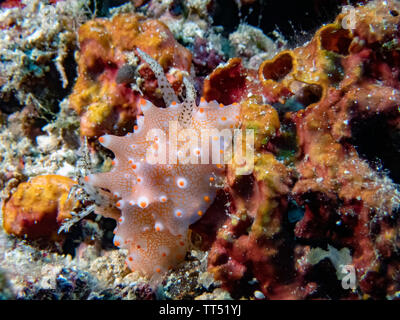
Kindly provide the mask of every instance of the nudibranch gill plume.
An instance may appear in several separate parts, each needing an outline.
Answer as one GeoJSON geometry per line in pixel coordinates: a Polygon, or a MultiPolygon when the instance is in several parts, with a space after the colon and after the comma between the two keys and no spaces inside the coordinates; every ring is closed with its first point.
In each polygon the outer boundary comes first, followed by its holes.
{"type": "MultiPolygon", "coordinates": [[[[139,103],[143,116],[138,116],[134,132],[123,136],[105,135],[99,138],[100,143],[114,153],[115,157],[111,171],[103,173],[89,174],[84,181],[92,186],[108,190],[117,200],[116,205],[121,211],[115,231],[114,244],[119,247],[128,250],[127,263],[131,270],[139,271],[149,276],[166,271],[183,260],[189,245],[188,231],[189,225],[200,219],[215,198],[217,189],[216,183],[224,173],[224,164],[213,162],[211,158],[212,152],[205,153],[208,161],[204,162],[204,152],[211,151],[203,148],[201,142],[193,144],[193,138],[198,139],[204,130],[232,130],[239,125],[240,105],[236,103],[226,106],[213,101],[207,103],[203,97],[197,107],[195,100],[196,96],[192,83],[185,76],[183,82],[186,89],[186,98],[180,103],[160,65],[147,54],[137,48],[138,54],[144,62],[148,64],[155,74],[167,108],[159,108],[142,98],[139,103]],[[198,163],[183,161],[180,153],[185,150],[198,159],[198,163]],[[149,154],[159,156],[163,152],[167,162],[148,162],[149,154]],[[175,146],[171,145],[171,128],[175,128],[177,133],[186,139],[178,139],[175,146]]],[[[231,141],[219,141],[221,155],[231,141]]],[[[220,140],[220,136],[210,136],[208,140],[216,140],[220,140]]],[[[97,208],[99,214],[105,208],[97,208]]]]}

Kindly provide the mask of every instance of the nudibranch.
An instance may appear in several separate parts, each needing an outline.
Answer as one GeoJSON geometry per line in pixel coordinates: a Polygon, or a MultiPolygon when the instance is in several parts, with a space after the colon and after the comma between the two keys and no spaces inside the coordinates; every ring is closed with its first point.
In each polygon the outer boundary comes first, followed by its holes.
{"type": "Polygon", "coordinates": [[[148,64],[155,74],[167,108],[160,108],[142,98],[139,103],[143,116],[139,116],[133,133],[122,136],[105,135],[99,138],[99,142],[114,153],[115,157],[111,171],[104,173],[89,174],[85,179],[86,183],[95,187],[109,190],[116,199],[116,206],[122,211],[115,230],[114,245],[128,250],[127,263],[131,270],[139,271],[147,275],[164,272],[183,260],[189,245],[189,225],[200,219],[215,198],[217,188],[216,181],[223,175],[224,165],[222,161],[217,163],[211,159],[212,153],[210,146],[215,146],[212,140],[218,140],[218,147],[221,154],[225,151],[230,142],[224,140],[219,136],[209,135],[210,144],[204,147],[201,143],[193,143],[194,139],[198,139],[205,130],[215,129],[220,132],[224,129],[232,131],[239,125],[240,106],[236,103],[227,106],[214,102],[206,102],[203,97],[197,107],[195,100],[196,95],[192,84],[185,76],[183,82],[186,89],[185,99],[180,102],[159,64],[143,51],[137,49],[138,54],[144,62],[148,64]],[[149,155],[160,156],[162,152],[166,161],[149,161],[149,155]],[[172,129],[176,129],[178,137],[176,144],[171,143],[172,129]],[[185,151],[191,155],[190,161],[185,161],[182,155],[185,151]]]}

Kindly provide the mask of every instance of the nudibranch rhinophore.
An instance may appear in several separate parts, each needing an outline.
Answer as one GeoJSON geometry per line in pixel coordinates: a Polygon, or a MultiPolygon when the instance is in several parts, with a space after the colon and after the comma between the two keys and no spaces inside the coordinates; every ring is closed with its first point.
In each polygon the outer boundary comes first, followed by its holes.
{"type": "Polygon", "coordinates": [[[158,108],[149,101],[141,99],[139,104],[143,115],[138,117],[134,132],[122,137],[110,135],[105,135],[99,138],[100,143],[115,154],[111,172],[92,174],[86,177],[85,182],[93,186],[109,190],[118,199],[116,206],[122,211],[115,231],[114,244],[121,248],[128,249],[127,263],[130,269],[139,271],[150,276],[167,270],[183,260],[189,245],[188,232],[189,225],[200,219],[215,198],[217,189],[216,180],[223,175],[224,166],[223,162],[212,159],[213,149],[217,145],[222,155],[231,142],[218,136],[218,132],[229,130],[231,132],[238,126],[240,107],[237,103],[227,106],[214,102],[207,102],[202,98],[200,104],[196,106],[194,88],[190,81],[184,77],[186,96],[184,101],[180,102],[158,63],[141,50],[136,49],[142,60],[149,64],[156,76],[166,104],[168,108],[158,108]],[[204,132],[212,132],[205,140],[201,138],[204,132]],[[190,153],[189,162],[184,158],[190,153]],[[200,140],[210,142],[202,144],[200,140]]]}

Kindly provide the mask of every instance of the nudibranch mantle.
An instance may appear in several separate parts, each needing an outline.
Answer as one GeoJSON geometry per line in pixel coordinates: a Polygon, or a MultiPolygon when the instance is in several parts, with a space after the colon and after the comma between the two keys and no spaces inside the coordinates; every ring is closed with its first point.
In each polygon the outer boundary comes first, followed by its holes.
{"type": "MultiPolygon", "coordinates": [[[[140,57],[150,65],[158,80],[159,85],[168,108],[158,108],[149,101],[141,98],[139,103],[143,116],[139,116],[133,133],[129,133],[125,136],[106,135],[99,138],[100,143],[115,154],[111,172],[92,174],[86,177],[85,181],[93,186],[109,190],[117,200],[116,206],[122,211],[115,230],[114,245],[128,250],[127,263],[131,270],[139,271],[150,276],[156,273],[164,272],[183,260],[189,245],[188,232],[189,225],[200,219],[215,198],[217,189],[215,182],[223,173],[224,166],[212,163],[210,154],[210,161],[205,164],[200,160],[203,150],[196,145],[196,150],[191,150],[192,146],[186,139],[177,140],[176,149],[169,146],[171,125],[175,125],[179,136],[182,130],[191,129],[199,138],[203,129],[231,130],[238,125],[240,107],[237,103],[227,106],[214,102],[207,102],[202,98],[200,104],[196,107],[194,90],[189,81],[185,78],[186,98],[182,103],[179,102],[158,64],[144,52],[138,50],[140,57]],[[169,162],[170,153],[182,150],[185,146],[199,157],[198,164],[181,162],[178,154],[176,163],[169,162]],[[148,152],[157,154],[161,148],[166,151],[166,163],[148,163],[148,152]],[[153,136],[149,140],[150,132],[164,132],[165,136],[153,136]],[[163,141],[167,147],[163,149],[163,141]]],[[[222,142],[221,153],[225,150],[222,142]]]]}

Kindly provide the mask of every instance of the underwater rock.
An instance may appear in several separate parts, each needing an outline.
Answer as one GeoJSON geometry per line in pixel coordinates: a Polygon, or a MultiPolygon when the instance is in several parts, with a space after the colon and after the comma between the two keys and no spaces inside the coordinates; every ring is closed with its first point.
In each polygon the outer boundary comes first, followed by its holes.
{"type": "Polygon", "coordinates": [[[7,202],[4,203],[3,210],[3,226],[6,232],[21,237],[31,239],[46,238],[57,239],[57,230],[65,219],[71,218],[70,214],[75,204],[73,198],[68,199],[68,195],[71,187],[77,183],[66,177],[55,175],[47,175],[45,176],[37,176],[26,182],[19,184],[16,191],[7,202]]]}
{"type": "Polygon", "coordinates": [[[195,68],[196,75],[201,76],[206,76],[210,74],[219,64],[225,61],[224,57],[219,54],[218,51],[211,47],[210,46],[206,39],[197,37],[194,44],[193,51],[193,64],[195,68]]]}
{"type": "Polygon", "coordinates": [[[249,68],[251,67],[257,70],[259,66],[251,65],[250,61],[254,59],[256,55],[258,59],[264,58],[262,60],[268,59],[273,57],[277,52],[277,46],[275,42],[264,34],[261,29],[256,28],[245,23],[241,23],[238,27],[237,30],[229,35],[229,39],[230,43],[234,48],[234,55],[242,57],[244,65],[249,68]]]}
{"type": "Polygon", "coordinates": [[[100,18],[89,21],[79,28],[79,35],[80,51],[78,57],[79,75],[70,98],[70,105],[81,117],[81,135],[90,138],[94,138],[106,133],[113,133],[120,134],[132,131],[137,115],[141,112],[138,104],[141,94],[158,105],[164,105],[160,92],[157,88],[157,80],[150,69],[139,65],[139,59],[128,54],[136,48],[140,48],[155,58],[162,67],[175,90],[179,88],[182,82],[182,72],[189,72],[191,65],[191,53],[185,48],[177,43],[169,29],[162,23],[156,20],[146,19],[136,14],[119,14],[110,19],[100,18]],[[134,73],[136,80],[132,87],[126,76],[130,76],[134,73]]]}
{"type": "MultiPolygon", "coordinates": [[[[398,182],[398,171],[393,164],[399,157],[399,150],[390,135],[397,134],[399,117],[397,107],[399,103],[398,81],[386,69],[397,70],[400,66],[393,48],[384,46],[395,35],[387,28],[387,34],[381,26],[383,17],[382,2],[370,4],[357,10],[357,23],[353,34],[358,36],[348,43],[348,36],[344,34],[334,41],[346,44],[346,50],[340,49],[339,60],[342,72],[340,79],[331,79],[328,87],[320,102],[314,103],[303,112],[291,115],[296,124],[299,143],[302,154],[297,165],[300,178],[292,190],[299,202],[306,207],[304,218],[296,225],[295,231],[296,237],[311,239],[330,239],[340,246],[350,247],[353,251],[353,262],[361,291],[366,295],[378,298],[396,293],[392,289],[396,286],[385,268],[389,266],[396,266],[397,262],[392,258],[398,244],[398,234],[400,198],[398,187],[392,182],[398,182]],[[373,17],[369,14],[368,7],[373,7],[379,14],[373,17]],[[371,135],[367,135],[362,123],[370,125],[367,131],[376,131],[371,135]],[[377,27],[366,32],[365,27],[366,22],[377,27]],[[379,161],[382,167],[377,166],[375,161],[379,161]],[[384,144],[382,149],[376,144],[384,144]],[[382,48],[376,52],[375,47],[382,48]],[[379,81],[374,83],[372,79],[379,81]]],[[[391,2],[389,8],[385,9],[386,19],[394,23],[394,18],[389,9],[398,10],[398,5],[391,2]]],[[[337,53],[339,47],[329,43],[324,47],[337,53]]],[[[338,16],[336,28],[340,27],[339,22],[342,16],[338,16]]]]}
{"type": "Polygon", "coordinates": [[[4,274],[3,270],[0,269],[0,300],[9,300],[14,298],[14,296],[12,292],[10,284],[9,284],[5,274],[4,274]]]}
{"type": "Polygon", "coordinates": [[[29,1],[11,1],[1,2],[2,9],[0,13],[0,49],[1,53],[0,72],[0,110],[3,111],[3,105],[13,105],[12,111],[22,109],[25,105],[34,104],[37,110],[47,115],[57,110],[57,103],[68,94],[75,76],[75,66],[72,53],[77,46],[76,28],[87,19],[83,11],[83,2],[76,0],[49,3],[37,0],[29,1]]]}
{"type": "Polygon", "coordinates": [[[203,95],[207,101],[215,100],[220,103],[227,104],[238,102],[242,99],[246,92],[246,71],[242,66],[240,58],[234,58],[229,60],[226,64],[218,66],[204,81],[203,95]]]}
{"type": "MultiPolygon", "coordinates": [[[[386,296],[394,296],[399,289],[398,281],[391,276],[398,263],[395,257],[398,249],[400,193],[397,186],[399,174],[394,163],[399,157],[399,148],[396,142],[399,132],[399,93],[397,39],[393,29],[400,21],[393,11],[399,11],[398,3],[390,2],[385,11],[383,2],[372,2],[356,9],[357,24],[352,32],[343,28],[342,21],[346,14],[339,15],[336,21],[321,28],[306,46],[280,52],[274,59],[264,61],[259,68],[259,80],[268,102],[277,108],[283,124],[274,137],[256,129],[256,156],[254,173],[249,177],[236,176],[230,165],[228,169],[228,191],[233,203],[229,207],[229,217],[219,231],[210,251],[209,268],[231,293],[239,297],[249,290],[261,290],[266,298],[295,299],[310,297],[324,297],[353,298],[357,296],[356,290],[346,291],[340,285],[339,279],[317,276],[322,271],[338,267],[324,261],[312,266],[307,260],[309,247],[295,243],[292,237],[312,243],[332,243],[338,248],[351,248],[352,260],[358,283],[358,295],[362,297],[382,298],[386,296]],[[294,129],[297,142],[287,167],[274,158],[279,155],[280,140],[284,135],[288,125],[294,129]],[[290,208],[286,205],[292,198],[303,209],[300,218],[289,219],[290,208]],[[265,147],[257,143],[266,137],[270,140],[265,147]],[[257,280],[255,285],[246,284],[253,276],[257,280]],[[376,17],[370,13],[371,8],[379,13],[376,17]],[[374,25],[377,29],[367,29],[365,25],[374,25]],[[389,20],[388,28],[382,27],[389,20]],[[305,261],[295,265],[294,261],[305,261]],[[331,280],[332,286],[326,285],[331,280]]],[[[228,78],[231,83],[242,83],[242,77],[239,72],[228,78]]],[[[245,116],[242,108],[243,126],[251,125],[254,115],[245,116]]],[[[222,81],[204,87],[207,93],[216,91],[222,81]]],[[[231,94],[238,98],[237,90],[224,92],[226,100],[231,94]]],[[[241,85],[242,91],[254,92],[245,85],[241,85]]]]}
{"type": "Polygon", "coordinates": [[[253,98],[242,104],[242,127],[255,130],[256,134],[254,168],[252,175],[243,175],[237,176],[235,166],[228,166],[228,190],[232,202],[228,208],[230,213],[226,218],[225,223],[218,231],[217,237],[210,250],[209,261],[209,271],[215,274],[216,280],[222,281],[223,288],[228,289],[236,298],[238,294],[243,294],[249,290],[261,289],[263,294],[271,298],[277,298],[283,289],[282,284],[279,288],[279,274],[284,266],[282,262],[278,267],[274,262],[280,250],[286,245],[283,230],[287,205],[286,199],[291,181],[289,173],[283,164],[276,160],[273,154],[263,149],[269,138],[275,135],[280,125],[277,113],[271,106],[261,104],[253,98]],[[245,284],[252,278],[248,277],[255,277],[258,283],[257,287],[245,284]],[[245,292],[240,291],[245,288],[245,292]]]}

